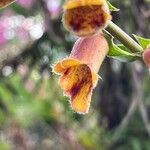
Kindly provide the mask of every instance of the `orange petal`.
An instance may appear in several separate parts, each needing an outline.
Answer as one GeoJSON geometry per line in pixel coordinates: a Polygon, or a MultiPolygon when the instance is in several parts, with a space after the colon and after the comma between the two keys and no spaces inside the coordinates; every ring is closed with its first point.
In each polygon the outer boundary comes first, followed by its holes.
{"type": "Polygon", "coordinates": [[[84,114],[88,112],[91,100],[91,97],[92,91],[96,85],[99,77],[94,71],[93,73],[89,66],[75,59],[69,58],[67,59],[65,59],[54,65],[53,70],[55,73],[60,74],[61,74],[61,77],[59,79],[59,84],[64,91],[64,94],[69,97],[70,97],[70,103],[73,110],[79,113],[80,113],[84,114]]]}
{"type": "Polygon", "coordinates": [[[70,92],[70,90],[73,86],[75,84],[78,82],[80,75],[81,72],[78,70],[78,64],[77,66],[73,66],[67,69],[66,70],[62,76],[60,77],[59,82],[59,83],[61,87],[64,91],[65,95],[69,95],[67,94],[69,90],[70,92]]]}
{"type": "Polygon", "coordinates": [[[80,113],[84,114],[88,112],[90,104],[91,99],[91,95],[93,87],[94,87],[93,83],[92,79],[93,81],[92,73],[89,67],[85,64],[81,64],[79,65],[73,66],[67,69],[64,73],[60,78],[59,83],[61,87],[64,91],[65,94],[70,97],[71,100],[70,101],[72,109],[77,112],[80,113]]]}
{"type": "Polygon", "coordinates": [[[52,71],[57,74],[62,74],[63,73],[70,67],[81,64],[81,62],[75,59],[69,58],[67,58],[59,62],[52,67],[52,71]]]}
{"type": "Polygon", "coordinates": [[[77,7],[84,6],[97,5],[101,5],[107,2],[105,1],[107,0],[68,0],[65,4],[63,8],[64,8],[64,10],[72,9],[77,7]]]}

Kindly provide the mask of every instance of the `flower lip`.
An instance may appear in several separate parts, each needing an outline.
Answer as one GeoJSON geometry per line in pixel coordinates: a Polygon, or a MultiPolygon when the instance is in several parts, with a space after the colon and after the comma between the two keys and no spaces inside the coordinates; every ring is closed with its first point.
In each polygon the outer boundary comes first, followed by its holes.
{"type": "Polygon", "coordinates": [[[78,113],[83,114],[88,113],[90,104],[92,91],[96,85],[98,79],[98,75],[91,70],[89,66],[75,59],[69,58],[67,58],[59,62],[55,65],[53,67],[53,72],[58,73],[56,74],[61,74],[61,76],[59,79],[59,84],[60,86],[63,90],[65,95],[69,97],[70,97],[70,103],[73,110],[78,113]]]}
{"type": "Polygon", "coordinates": [[[88,65],[84,62],[82,62],[77,59],[69,57],[70,58],[66,58],[61,61],[60,61],[52,66],[52,72],[59,75],[65,74],[65,75],[67,74],[67,70],[72,67],[76,66],[85,65],[89,67],[92,74],[92,78],[94,87],[95,87],[98,79],[102,79],[101,78],[98,74],[96,74],[95,70],[94,70],[88,65]]]}
{"type": "Polygon", "coordinates": [[[81,64],[81,61],[71,58],[67,58],[65,59],[64,59],[61,61],[57,63],[52,66],[52,72],[53,72],[59,75],[60,74],[64,73],[67,69],[73,66],[81,64]]]}

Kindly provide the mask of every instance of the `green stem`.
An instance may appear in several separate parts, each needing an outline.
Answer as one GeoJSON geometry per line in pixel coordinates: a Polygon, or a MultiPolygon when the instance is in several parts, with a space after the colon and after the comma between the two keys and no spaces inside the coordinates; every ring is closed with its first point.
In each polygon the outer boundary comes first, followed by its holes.
{"type": "Polygon", "coordinates": [[[106,29],[110,34],[116,38],[130,50],[131,50],[131,52],[135,53],[139,52],[143,52],[143,48],[134,40],[120,28],[115,24],[111,21],[110,21],[106,29]]]}

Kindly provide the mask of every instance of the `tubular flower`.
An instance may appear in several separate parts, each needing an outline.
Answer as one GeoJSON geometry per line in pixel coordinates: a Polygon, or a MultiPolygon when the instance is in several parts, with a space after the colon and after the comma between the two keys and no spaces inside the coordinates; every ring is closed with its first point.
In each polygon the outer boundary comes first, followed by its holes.
{"type": "Polygon", "coordinates": [[[2,8],[10,4],[16,0],[0,0],[0,8],[2,8]]]}
{"type": "Polygon", "coordinates": [[[102,30],[107,24],[110,19],[111,21],[111,16],[109,10],[106,0],[67,0],[65,4],[64,5],[63,23],[65,28],[69,31],[81,37],[88,36],[92,35],[102,30]]]}
{"type": "Polygon", "coordinates": [[[79,38],[76,42],[69,57],[65,59],[64,59],[53,66],[53,72],[57,74],[61,75],[59,79],[59,84],[64,91],[64,94],[69,97],[70,97],[70,103],[72,108],[75,112],[83,114],[88,113],[91,100],[91,98],[92,92],[97,83],[99,77],[97,73],[108,51],[108,45],[106,40],[103,36],[103,35],[98,34],[90,37],[84,38],[79,38]]]}
{"type": "Polygon", "coordinates": [[[143,59],[146,65],[149,69],[150,71],[150,47],[144,51],[143,55],[143,59]]]}

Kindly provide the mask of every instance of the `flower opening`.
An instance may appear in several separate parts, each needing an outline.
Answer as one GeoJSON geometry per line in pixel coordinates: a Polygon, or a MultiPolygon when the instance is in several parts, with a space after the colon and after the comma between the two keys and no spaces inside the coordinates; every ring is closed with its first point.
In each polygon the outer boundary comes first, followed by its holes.
{"type": "Polygon", "coordinates": [[[95,34],[98,32],[100,32],[107,24],[110,19],[111,21],[111,17],[106,1],[104,0],[96,0],[92,1],[86,0],[70,0],[65,3],[64,8],[63,23],[67,30],[81,37],[88,36],[95,34]]]}

